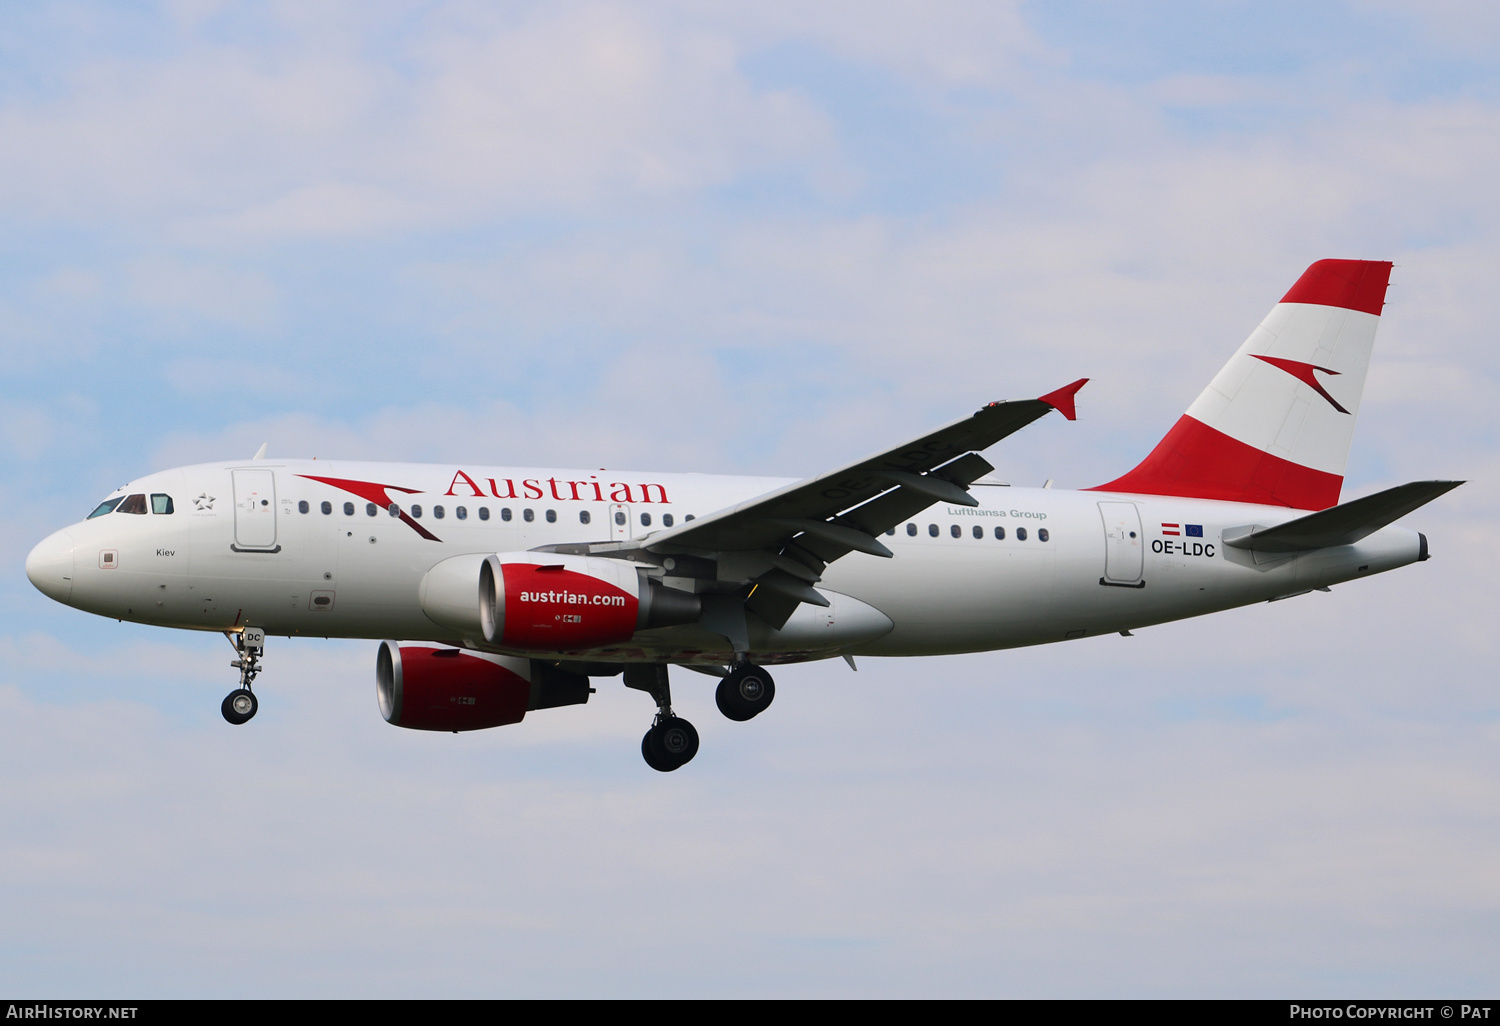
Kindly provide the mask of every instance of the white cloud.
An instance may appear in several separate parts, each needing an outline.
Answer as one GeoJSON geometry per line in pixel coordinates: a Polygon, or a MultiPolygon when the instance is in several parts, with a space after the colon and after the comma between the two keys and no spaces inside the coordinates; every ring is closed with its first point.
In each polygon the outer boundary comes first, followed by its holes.
{"type": "Polygon", "coordinates": [[[185,46],[167,60],[118,57],[74,67],[61,97],[11,99],[0,107],[0,130],[10,142],[0,160],[0,180],[12,212],[31,221],[130,224],[166,215],[177,237],[203,245],[462,225],[474,217],[595,207],[598,202],[665,195],[727,184],[757,172],[785,171],[835,183],[840,173],[826,118],[793,93],[753,89],[737,68],[734,43],[721,34],[672,24],[642,9],[603,4],[534,7],[522,15],[459,17],[449,7],[427,12],[403,46],[403,70],[356,57],[365,35],[359,17],[282,17],[277,28],[297,40],[289,53],[270,46],[226,47],[195,17],[184,18],[185,46]]]}
{"type": "Polygon", "coordinates": [[[275,318],[279,298],[276,287],[266,274],[258,270],[244,271],[209,262],[190,262],[170,257],[148,257],[138,261],[127,270],[127,300],[160,313],[163,320],[177,331],[201,332],[206,324],[228,324],[245,329],[262,328],[275,318]]]}

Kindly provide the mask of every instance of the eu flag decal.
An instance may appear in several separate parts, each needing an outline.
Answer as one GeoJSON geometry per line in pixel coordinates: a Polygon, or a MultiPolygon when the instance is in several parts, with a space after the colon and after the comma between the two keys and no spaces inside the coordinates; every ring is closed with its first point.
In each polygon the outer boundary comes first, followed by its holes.
{"type": "Polygon", "coordinates": [[[1202,525],[1184,524],[1186,537],[1196,537],[1201,538],[1203,535],[1202,525]]]}

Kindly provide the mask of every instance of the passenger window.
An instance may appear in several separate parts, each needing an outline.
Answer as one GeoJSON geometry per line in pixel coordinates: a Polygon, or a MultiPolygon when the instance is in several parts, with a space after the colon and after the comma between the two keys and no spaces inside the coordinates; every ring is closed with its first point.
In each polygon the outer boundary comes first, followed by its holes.
{"type": "Polygon", "coordinates": [[[326,500],[322,502],[320,508],[323,515],[330,515],[332,512],[332,503],[326,500]]]}
{"type": "Polygon", "coordinates": [[[586,525],[590,523],[591,519],[591,513],[587,510],[581,510],[579,515],[580,523],[586,525]]]}
{"type": "Polygon", "coordinates": [[[445,515],[445,508],[441,505],[435,505],[433,508],[433,515],[435,519],[443,519],[445,515]]]}
{"type": "Polygon", "coordinates": [[[488,521],[490,518],[490,512],[488,507],[480,507],[478,510],[478,516],[481,521],[488,521]]]}
{"type": "Polygon", "coordinates": [[[684,519],[686,523],[686,521],[691,521],[695,519],[695,515],[691,514],[687,514],[684,519]]]}
{"type": "Polygon", "coordinates": [[[355,512],[355,508],[353,502],[345,502],[343,505],[343,511],[346,516],[352,516],[355,512]]]}
{"type": "Polygon", "coordinates": [[[377,506],[372,502],[366,504],[366,512],[368,516],[373,517],[377,515],[378,511],[377,506]]]}
{"type": "Polygon", "coordinates": [[[123,497],[117,497],[105,501],[98,506],[86,519],[92,519],[110,513],[123,501],[123,497]]]}
{"type": "Polygon", "coordinates": [[[422,515],[422,506],[419,504],[415,504],[410,508],[411,516],[415,519],[420,519],[422,515]]]}
{"type": "Polygon", "coordinates": [[[930,524],[928,533],[931,537],[935,538],[939,536],[939,527],[935,524],[930,524]]]}
{"type": "MultiPolygon", "coordinates": [[[[305,500],[300,500],[298,503],[298,508],[299,512],[305,514],[310,511],[310,504],[305,500]]],[[[157,497],[153,495],[153,505],[157,497]]]]}
{"type": "Polygon", "coordinates": [[[952,537],[956,539],[962,537],[962,532],[961,527],[957,524],[950,525],[950,533],[952,537]]]}
{"type": "Polygon", "coordinates": [[[973,527],[972,533],[974,538],[978,540],[983,538],[983,528],[977,525],[973,527]]]}
{"type": "Polygon", "coordinates": [[[1006,529],[1002,526],[997,526],[994,530],[994,535],[997,540],[1004,540],[1006,536],[1006,529]]]}
{"type": "Polygon", "coordinates": [[[463,520],[467,518],[467,508],[463,506],[458,506],[455,510],[456,519],[463,520]]]}
{"type": "Polygon", "coordinates": [[[511,509],[507,507],[503,507],[501,510],[501,520],[507,522],[512,521],[512,514],[511,509]]]}
{"type": "Polygon", "coordinates": [[[1016,531],[1016,537],[1018,541],[1023,541],[1027,540],[1027,529],[1023,527],[1019,527],[1016,531]]]}
{"type": "Polygon", "coordinates": [[[669,528],[674,525],[674,518],[672,514],[668,513],[662,517],[664,526],[669,528]]]}
{"type": "Polygon", "coordinates": [[[400,509],[397,503],[392,503],[388,506],[387,511],[391,517],[396,518],[400,516],[400,509]]]}
{"type": "MultiPolygon", "coordinates": [[[[151,496],[152,514],[172,514],[174,511],[174,505],[170,496],[164,494],[154,493],[151,496]]],[[[306,512],[306,502],[302,502],[303,512],[306,512]]]]}
{"type": "Polygon", "coordinates": [[[1038,530],[1037,534],[1039,542],[1048,542],[1050,538],[1048,529],[1043,528],[1038,530]]]}
{"type": "Polygon", "coordinates": [[[626,515],[622,512],[617,511],[614,515],[614,521],[617,526],[624,526],[626,523],[626,515]]]}
{"type": "Polygon", "coordinates": [[[546,519],[548,523],[555,523],[557,519],[556,511],[551,509],[546,511],[546,519]]]}
{"type": "Polygon", "coordinates": [[[643,512],[640,516],[641,525],[647,527],[651,526],[652,520],[650,512],[643,512]]]}
{"type": "Polygon", "coordinates": [[[534,521],[535,517],[534,511],[529,508],[523,509],[523,520],[529,523],[534,521]]]}
{"type": "Polygon", "coordinates": [[[117,508],[115,512],[139,515],[145,515],[147,511],[146,498],[145,493],[128,495],[117,508]]]}
{"type": "Polygon", "coordinates": [[[896,532],[894,527],[886,529],[885,534],[888,536],[894,536],[896,532]]]}
{"type": "Polygon", "coordinates": [[[916,523],[908,523],[906,526],[906,532],[908,536],[915,537],[918,533],[918,529],[916,523]]]}

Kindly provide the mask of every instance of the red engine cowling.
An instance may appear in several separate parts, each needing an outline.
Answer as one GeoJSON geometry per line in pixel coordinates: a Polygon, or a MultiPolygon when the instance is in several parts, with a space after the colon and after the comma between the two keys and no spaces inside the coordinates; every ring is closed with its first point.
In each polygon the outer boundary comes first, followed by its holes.
{"type": "Polygon", "coordinates": [[[512,651],[548,653],[585,651],[629,640],[639,630],[695,623],[701,615],[701,598],[693,593],[665,587],[645,575],[647,567],[630,561],[590,556],[534,552],[507,552],[491,555],[467,554],[442,560],[424,575],[418,591],[422,611],[432,622],[464,639],[472,649],[489,645],[512,651]]]}
{"type": "Polygon", "coordinates": [[[390,724],[415,729],[443,731],[474,730],[521,722],[532,699],[532,685],[524,674],[528,664],[523,660],[477,654],[456,649],[397,644],[382,641],[377,659],[377,691],[382,715],[390,724]]]}
{"type": "Polygon", "coordinates": [[[582,556],[529,553],[491,555],[481,566],[479,588],[481,626],[486,641],[502,648],[557,652],[591,649],[628,640],[643,623],[642,591],[646,588],[633,565],[621,560],[582,556]]]}

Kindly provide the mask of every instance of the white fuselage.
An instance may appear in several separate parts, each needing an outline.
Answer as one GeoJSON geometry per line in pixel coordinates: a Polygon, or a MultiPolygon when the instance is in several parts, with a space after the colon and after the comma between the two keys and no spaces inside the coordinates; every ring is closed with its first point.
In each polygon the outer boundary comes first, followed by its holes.
{"type": "MultiPolygon", "coordinates": [[[[172,627],[222,631],[253,624],[274,635],[472,642],[426,617],[419,599],[423,578],[435,564],[458,555],[527,551],[543,545],[634,539],[768,492],[788,482],[762,478],[288,460],[199,465],[152,474],[126,486],[118,493],[170,496],[173,513],[106,513],[61,530],[34,550],[27,571],[45,594],[98,615],[172,627]]],[[[752,638],[760,662],[781,662],[843,654],[926,655],[1022,646],[1109,633],[1299,593],[1416,562],[1424,552],[1417,532],[1389,526],[1353,545],[1273,558],[1223,546],[1225,530],[1282,523],[1305,511],[1196,499],[976,485],[977,508],[936,504],[880,540],[895,554],[891,560],[855,552],[829,565],[817,589],[835,601],[828,611],[804,605],[783,633],[760,629],[752,638]]],[[[730,661],[727,642],[695,626],[648,631],[622,646],[557,656],[609,660],[730,661]]]]}

